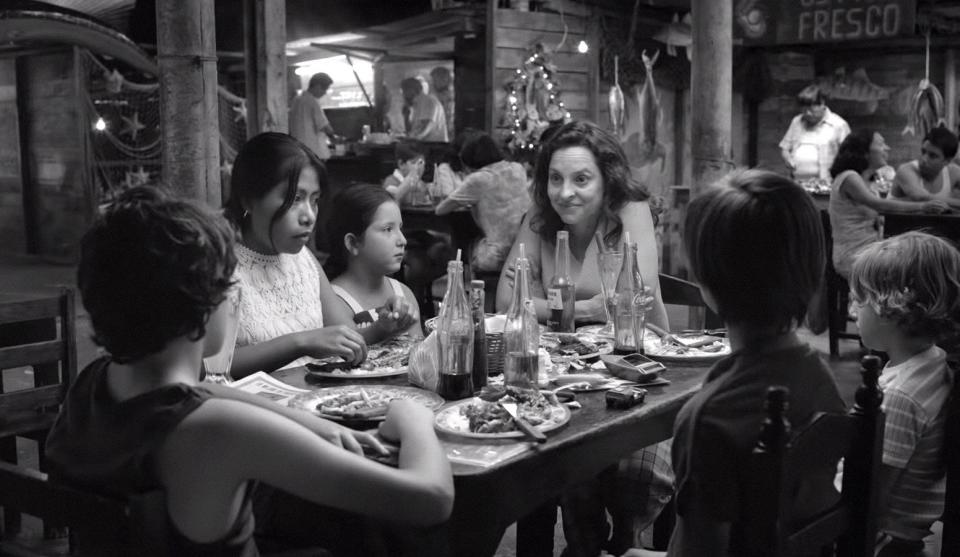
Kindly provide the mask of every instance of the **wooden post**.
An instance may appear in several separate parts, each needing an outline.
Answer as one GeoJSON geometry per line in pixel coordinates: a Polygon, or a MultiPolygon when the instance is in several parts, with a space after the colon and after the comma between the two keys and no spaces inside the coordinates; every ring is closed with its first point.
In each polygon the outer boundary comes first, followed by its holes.
{"type": "Polygon", "coordinates": [[[691,198],[707,186],[733,169],[731,141],[732,117],[732,0],[692,0],[692,23],[693,27],[691,105],[693,177],[691,188],[691,198]]]}
{"type": "Polygon", "coordinates": [[[243,0],[244,47],[246,84],[247,130],[248,137],[267,131],[288,132],[286,55],[285,0],[243,0]]]}
{"type": "Polygon", "coordinates": [[[956,51],[952,48],[946,49],[945,66],[945,76],[944,101],[946,113],[945,115],[947,127],[951,131],[955,132],[957,128],[957,93],[956,70],[956,51]]]}
{"type": "Polygon", "coordinates": [[[497,122],[495,99],[495,88],[494,84],[497,47],[496,40],[496,22],[497,0],[486,0],[486,26],[485,33],[486,37],[485,46],[486,55],[485,66],[485,130],[491,137],[495,137],[497,122]]]}
{"type": "Polygon", "coordinates": [[[595,23],[597,12],[595,7],[590,8],[590,17],[586,23],[588,30],[586,35],[589,47],[587,58],[588,62],[587,83],[587,116],[589,120],[599,123],[599,105],[606,99],[600,95],[600,48],[599,26],[595,23]]]}
{"type": "Polygon", "coordinates": [[[157,0],[156,9],[162,131],[162,180],[169,188],[182,195],[204,201],[215,208],[221,206],[217,77],[214,8],[214,0],[157,0]]]}

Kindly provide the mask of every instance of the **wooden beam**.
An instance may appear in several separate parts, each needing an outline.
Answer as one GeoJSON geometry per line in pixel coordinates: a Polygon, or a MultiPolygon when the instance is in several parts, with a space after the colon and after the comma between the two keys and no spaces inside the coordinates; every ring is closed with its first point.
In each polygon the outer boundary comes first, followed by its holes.
{"type": "Polygon", "coordinates": [[[946,112],[945,116],[948,130],[956,130],[957,120],[957,93],[956,70],[956,50],[952,48],[946,50],[945,63],[945,83],[944,92],[946,112]]]}
{"type": "Polygon", "coordinates": [[[497,36],[497,0],[487,0],[486,4],[485,53],[486,58],[485,63],[485,131],[492,136],[497,126],[496,115],[496,108],[494,104],[494,97],[495,87],[494,80],[496,69],[495,55],[497,50],[496,40],[497,36]]]}
{"type": "Polygon", "coordinates": [[[691,186],[691,198],[733,169],[732,154],[732,61],[733,41],[732,0],[694,0],[692,14],[693,40],[692,49],[691,86],[693,182],[691,186]]]}
{"type": "Polygon", "coordinates": [[[214,0],[157,0],[156,11],[162,133],[162,178],[167,187],[184,196],[203,201],[214,207],[221,206],[217,81],[214,0]]]}
{"type": "Polygon", "coordinates": [[[288,132],[286,56],[285,50],[286,36],[286,19],[285,0],[243,0],[244,45],[246,82],[247,130],[248,137],[268,131],[288,132]]]}

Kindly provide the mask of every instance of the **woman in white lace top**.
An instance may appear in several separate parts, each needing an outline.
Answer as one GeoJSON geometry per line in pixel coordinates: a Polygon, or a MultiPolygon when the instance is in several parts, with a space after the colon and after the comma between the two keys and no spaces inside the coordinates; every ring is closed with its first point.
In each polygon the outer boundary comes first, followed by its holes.
{"type": "Polygon", "coordinates": [[[291,136],[279,133],[263,133],[244,143],[234,162],[231,181],[231,196],[225,205],[225,213],[242,235],[237,246],[238,263],[236,277],[241,290],[240,320],[231,375],[237,379],[259,370],[268,371],[305,363],[314,357],[339,356],[357,365],[366,357],[366,341],[353,323],[352,315],[339,304],[324,272],[309,249],[305,249],[315,226],[320,193],[326,184],[326,170],[315,154],[291,136]]]}

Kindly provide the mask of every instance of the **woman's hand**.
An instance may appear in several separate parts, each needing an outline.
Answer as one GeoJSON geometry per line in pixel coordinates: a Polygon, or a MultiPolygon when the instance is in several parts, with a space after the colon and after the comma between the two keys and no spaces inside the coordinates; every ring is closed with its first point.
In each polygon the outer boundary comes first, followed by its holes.
{"type": "Polygon", "coordinates": [[[934,200],[926,201],[922,203],[922,211],[928,213],[942,213],[950,210],[949,205],[945,201],[937,199],[939,200],[934,200]]]}
{"type": "Polygon", "coordinates": [[[320,358],[330,356],[340,356],[347,362],[355,365],[359,364],[365,359],[367,350],[366,344],[359,332],[346,325],[335,325],[312,330],[299,333],[304,351],[304,355],[320,358]]]}
{"type": "Polygon", "coordinates": [[[377,309],[378,317],[377,326],[381,327],[386,334],[390,335],[403,332],[410,328],[413,324],[419,320],[419,313],[415,307],[407,300],[405,296],[392,296],[385,305],[377,309]]]}
{"type": "Polygon", "coordinates": [[[390,402],[386,418],[379,428],[379,436],[388,441],[398,442],[408,435],[414,435],[421,430],[432,432],[434,416],[433,412],[421,404],[408,399],[398,399],[390,402]]]}

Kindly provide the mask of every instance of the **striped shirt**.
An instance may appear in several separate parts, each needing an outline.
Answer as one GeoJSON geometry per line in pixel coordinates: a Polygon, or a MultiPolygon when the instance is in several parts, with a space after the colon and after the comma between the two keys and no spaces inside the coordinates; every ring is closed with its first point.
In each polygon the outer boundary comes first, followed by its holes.
{"type": "Polygon", "coordinates": [[[951,390],[952,378],[943,350],[934,345],[897,366],[885,366],[879,382],[884,394],[883,405],[886,425],[883,448],[883,464],[901,470],[889,496],[889,504],[880,517],[881,531],[897,538],[908,540],[921,540],[930,534],[930,525],[941,517],[944,507],[945,483],[945,467],[943,454],[946,402],[951,390]]]}

